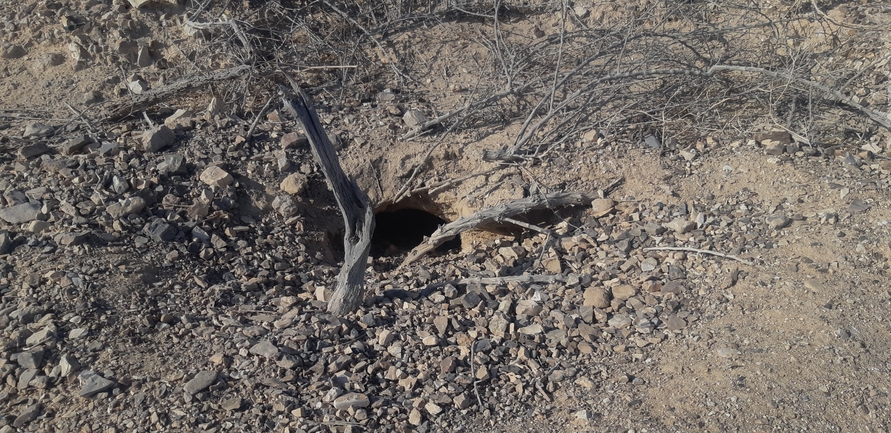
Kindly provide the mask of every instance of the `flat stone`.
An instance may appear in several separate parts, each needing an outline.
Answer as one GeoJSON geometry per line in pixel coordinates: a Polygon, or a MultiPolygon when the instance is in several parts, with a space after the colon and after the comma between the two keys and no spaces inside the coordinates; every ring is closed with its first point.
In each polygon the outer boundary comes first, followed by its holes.
{"type": "Polygon", "coordinates": [[[30,145],[25,146],[19,149],[19,156],[24,159],[30,159],[42,155],[51,151],[51,149],[46,143],[42,142],[38,142],[30,145]]]}
{"type": "Polygon", "coordinates": [[[243,403],[242,397],[237,396],[230,397],[221,399],[220,405],[224,410],[235,411],[240,409],[243,403]]]}
{"type": "Polygon", "coordinates": [[[281,190],[288,194],[299,195],[303,193],[306,189],[309,181],[305,175],[298,173],[292,173],[283,180],[280,185],[281,190]]]}
{"type": "Polygon", "coordinates": [[[285,150],[304,146],[308,145],[308,139],[305,135],[295,132],[291,132],[282,136],[280,143],[282,149],[285,150]]]}
{"type": "Polygon", "coordinates": [[[161,125],[143,132],[141,139],[144,152],[156,152],[173,144],[176,139],[176,134],[169,128],[165,125],[161,125]]]}
{"type": "Polygon", "coordinates": [[[496,312],[493,316],[489,321],[488,328],[491,333],[496,337],[503,338],[510,323],[503,313],[496,312]]]}
{"type": "Polygon", "coordinates": [[[131,214],[138,214],[146,207],[146,200],[138,196],[132,196],[118,203],[113,203],[106,207],[106,210],[110,216],[116,219],[124,217],[131,214]]]}
{"type": "Polygon", "coordinates": [[[783,145],[793,143],[793,139],[790,133],[783,131],[770,131],[772,132],[767,132],[755,134],[754,137],[755,141],[763,145],[764,141],[774,141],[778,143],[783,145]]]}
{"type": "Polygon", "coordinates": [[[635,295],[637,291],[635,287],[625,284],[627,285],[620,285],[612,288],[611,290],[613,298],[621,300],[626,300],[630,298],[635,295]]]}
{"type": "Polygon", "coordinates": [[[62,233],[55,236],[54,235],[54,239],[58,245],[65,246],[72,246],[79,245],[85,242],[89,237],[89,233],[62,233]]]}
{"type": "Polygon", "coordinates": [[[594,218],[595,217],[601,217],[606,215],[613,211],[615,204],[614,200],[603,198],[605,199],[597,199],[593,201],[591,205],[594,218]]]}
{"type": "Polygon", "coordinates": [[[185,384],[183,388],[188,394],[193,395],[198,393],[208,388],[217,381],[218,375],[216,371],[201,371],[185,384]]]}
{"type": "Polygon", "coordinates": [[[209,166],[199,175],[199,180],[208,185],[221,188],[226,187],[233,183],[234,179],[233,176],[219,166],[209,166]]]}
{"type": "Polygon", "coordinates": [[[40,138],[49,136],[55,132],[55,128],[51,126],[42,123],[36,122],[26,125],[23,135],[23,138],[40,138]]]}
{"type": "Polygon", "coordinates": [[[265,357],[270,360],[274,360],[278,358],[279,350],[274,344],[267,340],[265,340],[256,344],[250,348],[250,353],[265,357]]]}
{"type": "Polygon", "coordinates": [[[427,402],[424,407],[427,412],[432,415],[437,415],[443,412],[443,408],[440,406],[432,402],[427,402]]]}
{"type": "Polygon", "coordinates": [[[408,423],[414,426],[420,426],[423,421],[423,417],[420,411],[416,408],[412,408],[409,414],[408,423]]]}
{"type": "Polygon", "coordinates": [[[433,323],[436,328],[438,332],[441,336],[445,336],[449,328],[449,317],[440,315],[433,319],[433,323]]]}
{"type": "Polygon", "coordinates": [[[515,311],[517,315],[525,315],[531,317],[536,316],[542,311],[543,307],[538,303],[532,300],[519,300],[516,306],[515,311]]]}
{"type": "Polygon", "coordinates": [[[176,130],[187,131],[193,129],[194,125],[194,121],[191,117],[191,111],[184,109],[178,109],[175,113],[165,119],[164,124],[166,126],[172,130],[176,130]]]}
{"type": "Polygon", "coordinates": [[[60,148],[61,153],[65,155],[70,155],[75,154],[80,152],[89,144],[94,141],[86,135],[80,135],[66,141],[60,148]]]}
{"type": "Polygon", "coordinates": [[[158,242],[168,242],[174,239],[178,231],[176,227],[160,219],[155,219],[146,226],[145,233],[152,239],[158,242]]]}
{"type": "Polygon", "coordinates": [[[765,221],[770,229],[774,230],[778,230],[786,227],[791,223],[791,219],[784,215],[776,214],[765,217],[765,221]]]}
{"type": "Polygon", "coordinates": [[[536,323],[519,329],[516,331],[522,334],[529,335],[535,335],[540,334],[544,332],[542,325],[536,323]]]}
{"type": "Polygon", "coordinates": [[[157,166],[158,171],[164,174],[187,174],[187,168],[184,156],[179,154],[172,154],[170,155],[165,155],[162,161],[157,166]]]}
{"type": "Polygon", "coordinates": [[[20,45],[12,45],[0,51],[0,58],[7,59],[17,59],[25,56],[28,52],[20,45]]]}
{"type": "Polygon", "coordinates": [[[586,306],[590,306],[602,309],[606,308],[610,306],[610,295],[605,289],[598,287],[590,287],[585,290],[583,305],[586,306]]]}
{"type": "Polygon", "coordinates": [[[678,234],[683,234],[691,231],[696,228],[696,223],[688,220],[684,218],[677,218],[668,223],[664,224],[666,228],[674,231],[678,234]]]}
{"type": "Polygon", "coordinates": [[[413,128],[419,128],[430,119],[424,113],[419,110],[415,109],[411,109],[407,110],[403,116],[403,120],[408,127],[413,128]]]}
{"type": "Polygon", "coordinates": [[[338,410],[357,409],[367,407],[370,405],[370,399],[365,394],[357,393],[349,393],[336,398],[333,402],[334,408],[338,410]]]}
{"type": "Polygon", "coordinates": [[[43,413],[43,408],[42,403],[37,402],[29,406],[24,410],[14,419],[13,423],[13,427],[18,428],[22,428],[38,417],[39,415],[43,413]]]}
{"type": "Polygon", "coordinates": [[[676,315],[670,315],[664,320],[668,329],[672,331],[677,331],[683,329],[687,325],[685,321],[676,315]]]}
{"type": "Polygon", "coordinates": [[[29,346],[35,346],[41,344],[47,343],[51,343],[55,342],[56,335],[52,328],[47,327],[36,332],[30,336],[26,340],[26,344],[29,346]]]}
{"type": "Polygon", "coordinates": [[[79,396],[84,397],[91,397],[97,394],[111,390],[115,386],[115,382],[105,378],[90,370],[85,370],[78,376],[81,382],[82,386],[81,390],[79,392],[79,396]]]}
{"type": "Polygon", "coordinates": [[[616,328],[624,328],[632,323],[632,319],[626,314],[617,314],[610,318],[607,322],[609,326],[616,328]]]}

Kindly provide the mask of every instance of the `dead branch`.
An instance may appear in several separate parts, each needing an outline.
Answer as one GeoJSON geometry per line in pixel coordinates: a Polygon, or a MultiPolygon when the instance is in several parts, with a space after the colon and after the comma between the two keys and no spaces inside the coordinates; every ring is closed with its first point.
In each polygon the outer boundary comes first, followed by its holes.
{"type": "Polygon", "coordinates": [[[645,251],[674,251],[691,252],[715,256],[729,259],[737,261],[750,266],[757,266],[752,262],[741,258],[737,256],[722,253],[709,250],[700,249],[685,247],[648,247],[642,249],[645,251]]]}
{"type": "Polygon", "coordinates": [[[114,103],[111,108],[106,120],[116,121],[168,99],[173,95],[201,87],[208,84],[231,79],[247,75],[252,71],[252,67],[248,65],[242,65],[218,71],[202,76],[192,76],[175,82],[167,86],[151,90],[135,97],[130,101],[114,103]]]}
{"type": "Polygon", "coordinates": [[[555,207],[575,205],[583,205],[591,203],[594,199],[581,193],[556,193],[536,196],[514,200],[492,207],[484,209],[474,214],[444,225],[439,228],[427,239],[411,251],[399,267],[403,268],[433,250],[440,245],[454,238],[462,232],[490,223],[494,223],[529,211],[555,207]]]}
{"type": "Polygon", "coordinates": [[[338,316],[342,316],[356,310],[364,300],[364,278],[371,239],[375,224],[373,210],[365,193],[343,172],[336,153],[318,118],[316,111],[312,107],[309,98],[289,75],[283,73],[288,80],[295,95],[283,87],[283,102],[286,109],[297,118],[305,131],[316,161],[320,166],[333,192],[344,219],[345,226],[344,243],[345,254],[343,267],[337,277],[334,293],[328,305],[328,311],[338,316]]]}

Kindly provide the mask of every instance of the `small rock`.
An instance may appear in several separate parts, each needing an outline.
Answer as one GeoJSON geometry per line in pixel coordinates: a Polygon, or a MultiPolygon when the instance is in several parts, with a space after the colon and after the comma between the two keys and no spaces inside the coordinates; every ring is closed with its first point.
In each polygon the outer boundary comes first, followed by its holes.
{"type": "Polygon", "coordinates": [[[693,221],[689,221],[684,218],[676,218],[670,222],[663,225],[668,229],[674,230],[678,234],[683,234],[688,232],[696,228],[696,223],[693,221]]]}
{"type": "Polygon", "coordinates": [[[334,409],[340,410],[355,409],[367,407],[370,405],[370,400],[366,395],[359,393],[349,393],[336,398],[333,402],[334,409]]]}
{"type": "Polygon", "coordinates": [[[187,169],[184,156],[179,154],[173,154],[169,155],[165,155],[162,161],[157,166],[158,171],[164,174],[187,174],[187,169]]]}
{"type": "Polygon", "coordinates": [[[270,360],[276,360],[279,354],[279,350],[274,344],[267,340],[265,340],[256,344],[250,349],[250,353],[257,355],[262,356],[270,360]]]}
{"type": "Polygon", "coordinates": [[[590,287],[585,290],[583,305],[586,306],[590,306],[602,309],[606,308],[610,306],[610,298],[609,294],[605,289],[598,287],[590,287]]]}
{"type": "Polygon", "coordinates": [[[784,215],[778,214],[766,216],[765,221],[770,229],[774,230],[778,230],[786,227],[791,223],[791,219],[784,215]]]}
{"type": "Polygon", "coordinates": [[[44,154],[50,152],[51,148],[47,144],[43,142],[39,142],[29,145],[25,146],[19,149],[19,156],[23,159],[30,159],[44,154]]]}
{"type": "Polygon", "coordinates": [[[55,129],[54,127],[37,122],[26,125],[23,135],[23,138],[41,138],[46,137],[54,133],[55,129]]]}
{"type": "Polygon", "coordinates": [[[219,166],[209,166],[199,175],[199,180],[208,185],[223,188],[228,186],[233,183],[234,179],[232,175],[227,172],[219,166]]]}
{"type": "Polygon", "coordinates": [[[81,382],[82,386],[81,390],[79,392],[79,396],[84,397],[91,397],[97,394],[111,390],[115,386],[115,382],[105,378],[90,370],[85,370],[78,376],[81,382]]]}
{"type": "Polygon", "coordinates": [[[422,127],[429,119],[424,113],[419,110],[415,109],[407,110],[403,116],[403,120],[407,126],[413,129],[422,127]]]}
{"type": "Polygon", "coordinates": [[[297,214],[300,210],[297,204],[291,197],[287,196],[276,196],[273,200],[272,205],[273,209],[274,209],[285,218],[288,218],[297,214]]]}
{"type": "Polygon", "coordinates": [[[217,381],[218,375],[216,371],[201,371],[185,384],[183,388],[188,394],[193,395],[206,389],[212,385],[217,381]]]}
{"type": "Polygon", "coordinates": [[[3,209],[0,209],[0,219],[11,224],[21,224],[39,219],[44,215],[40,213],[40,206],[33,203],[23,203],[3,209]]]}
{"type": "Polygon", "coordinates": [[[96,104],[103,101],[104,98],[101,92],[94,90],[88,91],[83,95],[83,105],[91,105],[96,104]]]}
{"type": "Polygon", "coordinates": [[[536,323],[519,329],[516,331],[522,334],[529,335],[535,335],[540,334],[544,332],[542,325],[536,323]]]}
{"type": "Polygon", "coordinates": [[[608,320],[608,325],[615,328],[624,328],[632,323],[632,319],[626,314],[617,314],[608,320]]]}
{"type": "Polygon", "coordinates": [[[439,414],[443,411],[442,407],[432,402],[427,402],[424,407],[426,411],[430,414],[435,416],[439,414]]]}
{"type": "Polygon", "coordinates": [[[133,79],[127,83],[127,88],[131,90],[134,94],[139,95],[144,93],[148,91],[149,87],[147,82],[141,78],[137,78],[133,79]]]}
{"type": "Polygon", "coordinates": [[[20,45],[12,45],[5,48],[0,52],[0,58],[7,59],[17,59],[25,56],[28,52],[20,45]]]}
{"type": "Polygon", "coordinates": [[[86,135],[80,135],[65,142],[60,148],[61,153],[65,155],[70,155],[75,154],[80,152],[89,144],[94,141],[86,135]]]}
{"type": "Polygon", "coordinates": [[[672,314],[665,318],[665,322],[668,329],[672,331],[677,331],[683,329],[687,325],[685,321],[677,316],[672,314]]]}
{"type": "Polygon", "coordinates": [[[555,274],[561,274],[563,270],[562,265],[559,258],[553,257],[549,257],[544,259],[543,259],[541,263],[544,268],[549,272],[555,274]]]}
{"type": "Polygon", "coordinates": [[[603,198],[605,199],[597,199],[592,202],[592,211],[594,217],[601,217],[606,215],[613,211],[615,204],[614,200],[603,198]]]}
{"type": "Polygon", "coordinates": [[[543,307],[538,303],[532,300],[519,300],[516,306],[515,311],[517,315],[525,315],[531,317],[536,316],[542,311],[543,307]]]}
{"type": "Polygon", "coordinates": [[[77,360],[71,355],[66,354],[61,357],[59,364],[61,377],[67,377],[71,374],[79,370],[81,366],[77,360]]]}
{"type": "Polygon", "coordinates": [[[305,135],[295,132],[291,132],[282,136],[280,141],[280,145],[283,150],[306,146],[308,143],[308,139],[305,135]]]}
{"type": "Polygon", "coordinates": [[[636,294],[636,288],[630,285],[620,285],[612,288],[611,290],[613,298],[621,300],[627,300],[636,294]]]}
{"type": "Polygon", "coordinates": [[[12,425],[16,428],[22,428],[38,417],[43,412],[43,408],[42,403],[37,402],[29,406],[17,417],[13,421],[12,425]]]}
{"type": "Polygon", "coordinates": [[[10,253],[11,249],[11,239],[8,232],[2,231],[4,232],[0,232],[0,255],[10,253]]]}
{"type": "Polygon", "coordinates": [[[150,238],[158,242],[168,242],[174,239],[178,231],[176,227],[160,219],[155,219],[147,225],[144,231],[150,238]]]}
{"type": "Polygon", "coordinates": [[[243,403],[242,397],[237,396],[233,396],[231,397],[223,398],[220,403],[220,405],[224,410],[235,411],[240,409],[243,403]]]}
{"type": "Polygon", "coordinates": [[[420,426],[423,421],[423,417],[420,411],[416,408],[412,408],[412,409],[409,415],[408,421],[411,425],[416,426],[420,426]]]}
{"type": "Polygon", "coordinates": [[[138,196],[134,196],[123,200],[120,202],[111,204],[105,208],[110,216],[116,219],[124,217],[131,214],[138,214],[146,207],[146,200],[138,196]]]}
{"type": "Polygon", "coordinates": [[[142,138],[143,150],[146,152],[156,152],[171,145],[175,142],[176,136],[174,132],[165,125],[161,125],[146,131],[142,134],[142,138]]]}
{"type": "Polygon", "coordinates": [[[280,185],[281,190],[288,194],[299,195],[303,193],[306,189],[309,181],[305,175],[298,173],[292,173],[283,180],[280,185]]]}
{"type": "Polygon", "coordinates": [[[764,148],[765,154],[773,156],[777,156],[783,154],[785,150],[786,146],[785,144],[781,143],[771,140],[766,140],[761,143],[764,148]]]}
{"type": "Polygon", "coordinates": [[[191,117],[191,111],[184,109],[178,109],[175,113],[165,119],[164,124],[166,126],[172,130],[176,130],[187,131],[193,129],[194,125],[193,119],[191,117]]]}
{"type": "Polygon", "coordinates": [[[150,54],[148,46],[143,45],[139,47],[137,55],[137,65],[140,67],[147,67],[149,66],[154,62],[150,54]]]}
{"type": "Polygon", "coordinates": [[[783,145],[793,143],[793,140],[791,134],[785,131],[774,131],[770,132],[760,133],[754,135],[755,141],[763,145],[765,141],[773,141],[783,145]]]}

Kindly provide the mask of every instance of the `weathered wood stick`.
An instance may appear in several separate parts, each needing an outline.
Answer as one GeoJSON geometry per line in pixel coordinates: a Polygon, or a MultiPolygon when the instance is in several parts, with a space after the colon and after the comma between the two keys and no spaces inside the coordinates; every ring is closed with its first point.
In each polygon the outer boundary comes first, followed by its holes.
{"type": "Polygon", "coordinates": [[[305,131],[314,156],[328,181],[343,216],[345,225],[344,244],[344,263],[337,277],[335,290],[328,306],[328,311],[340,317],[354,311],[364,302],[364,278],[370,245],[375,223],[373,211],[366,194],[343,171],[334,148],[324,130],[308,97],[296,84],[290,76],[285,75],[290,82],[293,94],[283,87],[283,106],[298,119],[305,131]]]}
{"type": "Polygon", "coordinates": [[[403,268],[463,232],[480,226],[484,224],[498,222],[503,220],[528,211],[570,205],[585,205],[592,202],[594,198],[578,193],[557,193],[524,198],[515,200],[482,210],[474,214],[444,225],[439,228],[427,239],[411,251],[399,267],[403,268]]]}

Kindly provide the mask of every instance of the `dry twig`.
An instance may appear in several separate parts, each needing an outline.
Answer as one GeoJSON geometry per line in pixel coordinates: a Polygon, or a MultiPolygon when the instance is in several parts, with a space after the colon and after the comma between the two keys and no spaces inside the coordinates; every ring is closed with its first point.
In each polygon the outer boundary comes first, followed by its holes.
{"type": "Polygon", "coordinates": [[[645,251],[674,251],[691,252],[721,257],[737,261],[750,266],[757,266],[752,262],[736,256],[708,250],[685,247],[648,247],[643,249],[645,251]]]}

